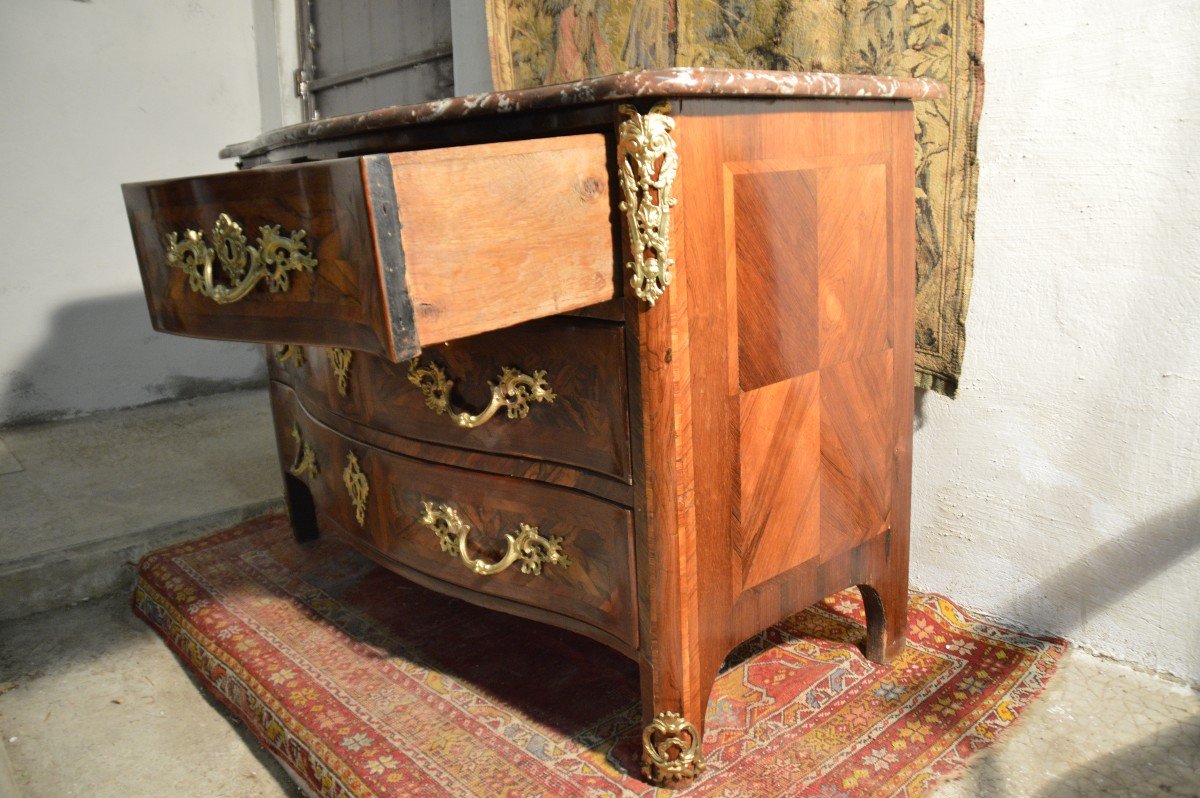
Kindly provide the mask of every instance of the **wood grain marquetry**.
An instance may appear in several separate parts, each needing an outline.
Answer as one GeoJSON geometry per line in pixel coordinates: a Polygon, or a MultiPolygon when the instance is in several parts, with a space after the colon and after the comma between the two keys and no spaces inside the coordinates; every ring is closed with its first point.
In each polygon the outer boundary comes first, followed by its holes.
{"type": "Polygon", "coordinates": [[[893,382],[892,351],[886,350],[870,356],[837,364],[820,371],[820,504],[821,512],[820,551],[825,558],[849,549],[887,528],[896,476],[894,456],[896,419],[890,391],[893,382]]]}
{"type": "Polygon", "coordinates": [[[881,164],[835,166],[820,170],[818,188],[819,213],[817,222],[820,340],[820,363],[823,367],[891,347],[892,305],[890,286],[887,205],[888,201],[887,168],[881,164]]]}
{"type": "Polygon", "coordinates": [[[737,314],[741,441],[740,551],[746,588],[796,567],[809,557],[829,558],[885,528],[891,500],[893,420],[891,354],[892,307],[887,208],[888,201],[887,166],[852,154],[841,160],[829,154],[808,161],[767,159],[726,164],[726,227],[732,229],[737,314]]]}
{"type": "Polygon", "coordinates": [[[813,101],[802,106],[699,98],[679,102],[676,132],[683,177],[676,210],[682,232],[674,245],[680,275],[650,315],[627,310],[628,324],[636,330],[630,373],[635,420],[635,506],[647,534],[639,537],[638,579],[652,602],[642,615],[644,719],[666,709],[701,723],[714,678],[729,648],[766,626],[849,584],[863,588],[870,635],[865,651],[878,661],[896,654],[903,642],[908,543],[908,489],[911,443],[911,322],[913,259],[910,106],[813,101]]]}
{"type": "Polygon", "coordinates": [[[727,164],[726,219],[732,222],[738,315],[738,355],[740,386],[745,391],[890,346],[891,315],[886,206],[888,197],[885,165],[877,163],[834,166],[824,157],[824,165],[802,168],[800,164],[774,161],[727,164]]]}
{"type": "Polygon", "coordinates": [[[740,500],[738,550],[741,556],[742,587],[751,587],[799,565],[820,553],[822,450],[819,375],[815,371],[740,395],[740,500]]]}
{"type": "Polygon", "coordinates": [[[782,170],[752,162],[727,165],[725,220],[732,225],[733,263],[736,275],[738,355],[740,388],[745,392],[815,370],[819,362],[818,267],[819,174],[813,170],[782,170]]]}

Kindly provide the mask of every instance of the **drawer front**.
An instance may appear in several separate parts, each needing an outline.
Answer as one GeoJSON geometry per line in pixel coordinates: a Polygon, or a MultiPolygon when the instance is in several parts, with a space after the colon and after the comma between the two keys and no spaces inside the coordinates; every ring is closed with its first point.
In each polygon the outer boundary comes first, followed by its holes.
{"type": "Polygon", "coordinates": [[[123,186],[123,191],[152,321],[158,330],[192,336],[257,342],[341,347],[372,353],[396,362],[412,357],[423,346],[596,304],[615,297],[615,267],[604,140],[599,133],[333,160],[123,186]]]}
{"type": "Polygon", "coordinates": [[[381,558],[483,595],[494,596],[549,611],[588,624],[632,646],[636,646],[632,516],[628,510],[574,491],[528,480],[492,475],[424,462],[365,445],[337,433],[307,416],[289,389],[275,382],[271,389],[282,464],[311,488],[318,511],[381,558]]]}
{"type": "Polygon", "coordinates": [[[629,482],[630,456],[623,326],[606,322],[560,317],[426,348],[415,363],[399,364],[362,354],[307,348],[297,355],[295,350],[277,350],[271,358],[272,377],[292,385],[307,406],[321,405],[350,420],[411,439],[574,466],[629,482]],[[532,383],[510,379],[514,372],[531,378],[540,374],[549,396],[518,395],[532,383]],[[444,395],[438,385],[442,376],[452,385],[444,395]],[[518,397],[506,392],[505,373],[518,397]],[[494,405],[494,415],[484,418],[494,405]]]}

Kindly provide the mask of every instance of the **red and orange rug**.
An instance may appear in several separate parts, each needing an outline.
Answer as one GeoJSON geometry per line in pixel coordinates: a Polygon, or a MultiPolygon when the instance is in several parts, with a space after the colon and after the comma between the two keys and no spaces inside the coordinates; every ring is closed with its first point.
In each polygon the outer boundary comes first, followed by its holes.
{"type": "MultiPolygon", "coordinates": [[[[240,717],[306,788],[318,796],[404,796],[646,796],[656,792],[635,775],[641,728],[636,666],[618,654],[574,634],[480,609],[417,587],[367,561],[334,539],[297,546],[282,517],[272,516],[148,555],[141,564],[134,599],[134,610],[157,630],[210,691],[240,717]]],[[[705,743],[708,770],[695,783],[673,794],[729,798],[781,796],[925,796],[934,782],[958,771],[971,753],[989,744],[1044,687],[1066,646],[1060,641],[1030,637],[971,617],[942,596],[913,593],[909,608],[910,645],[892,666],[872,665],[855,648],[863,633],[861,603],[853,589],[837,595],[743,644],[729,659],[709,705],[705,743]]]]}

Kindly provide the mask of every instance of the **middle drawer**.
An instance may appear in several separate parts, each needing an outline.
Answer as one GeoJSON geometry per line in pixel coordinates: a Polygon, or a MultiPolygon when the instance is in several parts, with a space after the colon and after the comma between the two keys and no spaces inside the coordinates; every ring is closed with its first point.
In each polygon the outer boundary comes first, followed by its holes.
{"type": "Polygon", "coordinates": [[[416,440],[565,464],[630,482],[630,448],[623,326],[610,322],[561,316],[425,348],[415,363],[396,364],[365,353],[305,347],[299,357],[273,346],[272,378],[291,385],[305,405],[318,404],[351,421],[416,440]]]}

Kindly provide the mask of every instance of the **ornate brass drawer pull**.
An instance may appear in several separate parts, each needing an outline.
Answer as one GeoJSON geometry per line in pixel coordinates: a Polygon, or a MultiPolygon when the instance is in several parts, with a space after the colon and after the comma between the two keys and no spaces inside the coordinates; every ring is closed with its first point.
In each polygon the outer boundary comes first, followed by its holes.
{"type": "Polygon", "coordinates": [[[504,367],[497,383],[491,383],[492,397],[488,407],[476,416],[464,411],[455,411],[450,404],[450,394],[454,383],[436,363],[421,365],[420,358],[415,358],[409,363],[408,380],[424,393],[426,406],[440,415],[447,413],[456,425],[463,428],[475,428],[487,423],[503,406],[509,419],[524,418],[529,414],[529,400],[553,403],[556,397],[547,382],[545,370],[535,371],[531,377],[515,368],[504,367]]]}
{"type": "Polygon", "coordinates": [[[367,507],[367,499],[370,489],[368,480],[361,468],[357,456],[353,453],[347,453],[347,464],[343,471],[343,482],[349,495],[355,511],[355,517],[360,526],[365,525],[365,515],[367,507]]]}
{"type": "Polygon", "coordinates": [[[290,271],[313,271],[319,262],[308,254],[304,230],[295,231],[288,237],[280,236],[279,225],[263,225],[256,246],[249,246],[240,225],[223,212],[218,218],[212,232],[214,248],[208,247],[201,232],[187,229],[180,241],[178,232],[170,232],[165,236],[167,264],[180,269],[187,275],[190,288],[220,304],[237,302],[249,294],[260,281],[265,281],[270,292],[286,292],[290,286],[290,271]],[[231,285],[216,284],[213,274],[214,256],[219,262],[231,285]]]}
{"type": "Polygon", "coordinates": [[[298,424],[293,424],[292,435],[296,445],[296,453],[292,463],[288,470],[293,476],[300,477],[306,476],[313,480],[319,476],[319,467],[314,450],[304,441],[298,424]]]}
{"type": "Polygon", "coordinates": [[[281,365],[290,362],[297,368],[303,367],[306,361],[306,356],[303,347],[298,345],[285,345],[276,349],[276,358],[281,365]]]}
{"type": "Polygon", "coordinates": [[[332,348],[328,355],[329,362],[336,376],[338,393],[343,397],[348,396],[349,387],[350,369],[353,357],[353,351],[342,348],[332,348]]]}
{"type": "Polygon", "coordinates": [[[450,505],[422,502],[423,511],[419,520],[437,535],[442,550],[453,556],[457,554],[465,565],[478,575],[497,575],[519,560],[522,573],[540,575],[544,563],[567,567],[571,564],[569,558],[562,554],[562,538],[555,536],[545,537],[539,534],[538,527],[521,523],[516,537],[510,534],[505,535],[508,545],[506,554],[497,562],[491,563],[472,558],[469,553],[467,539],[471,528],[450,505]]]}

